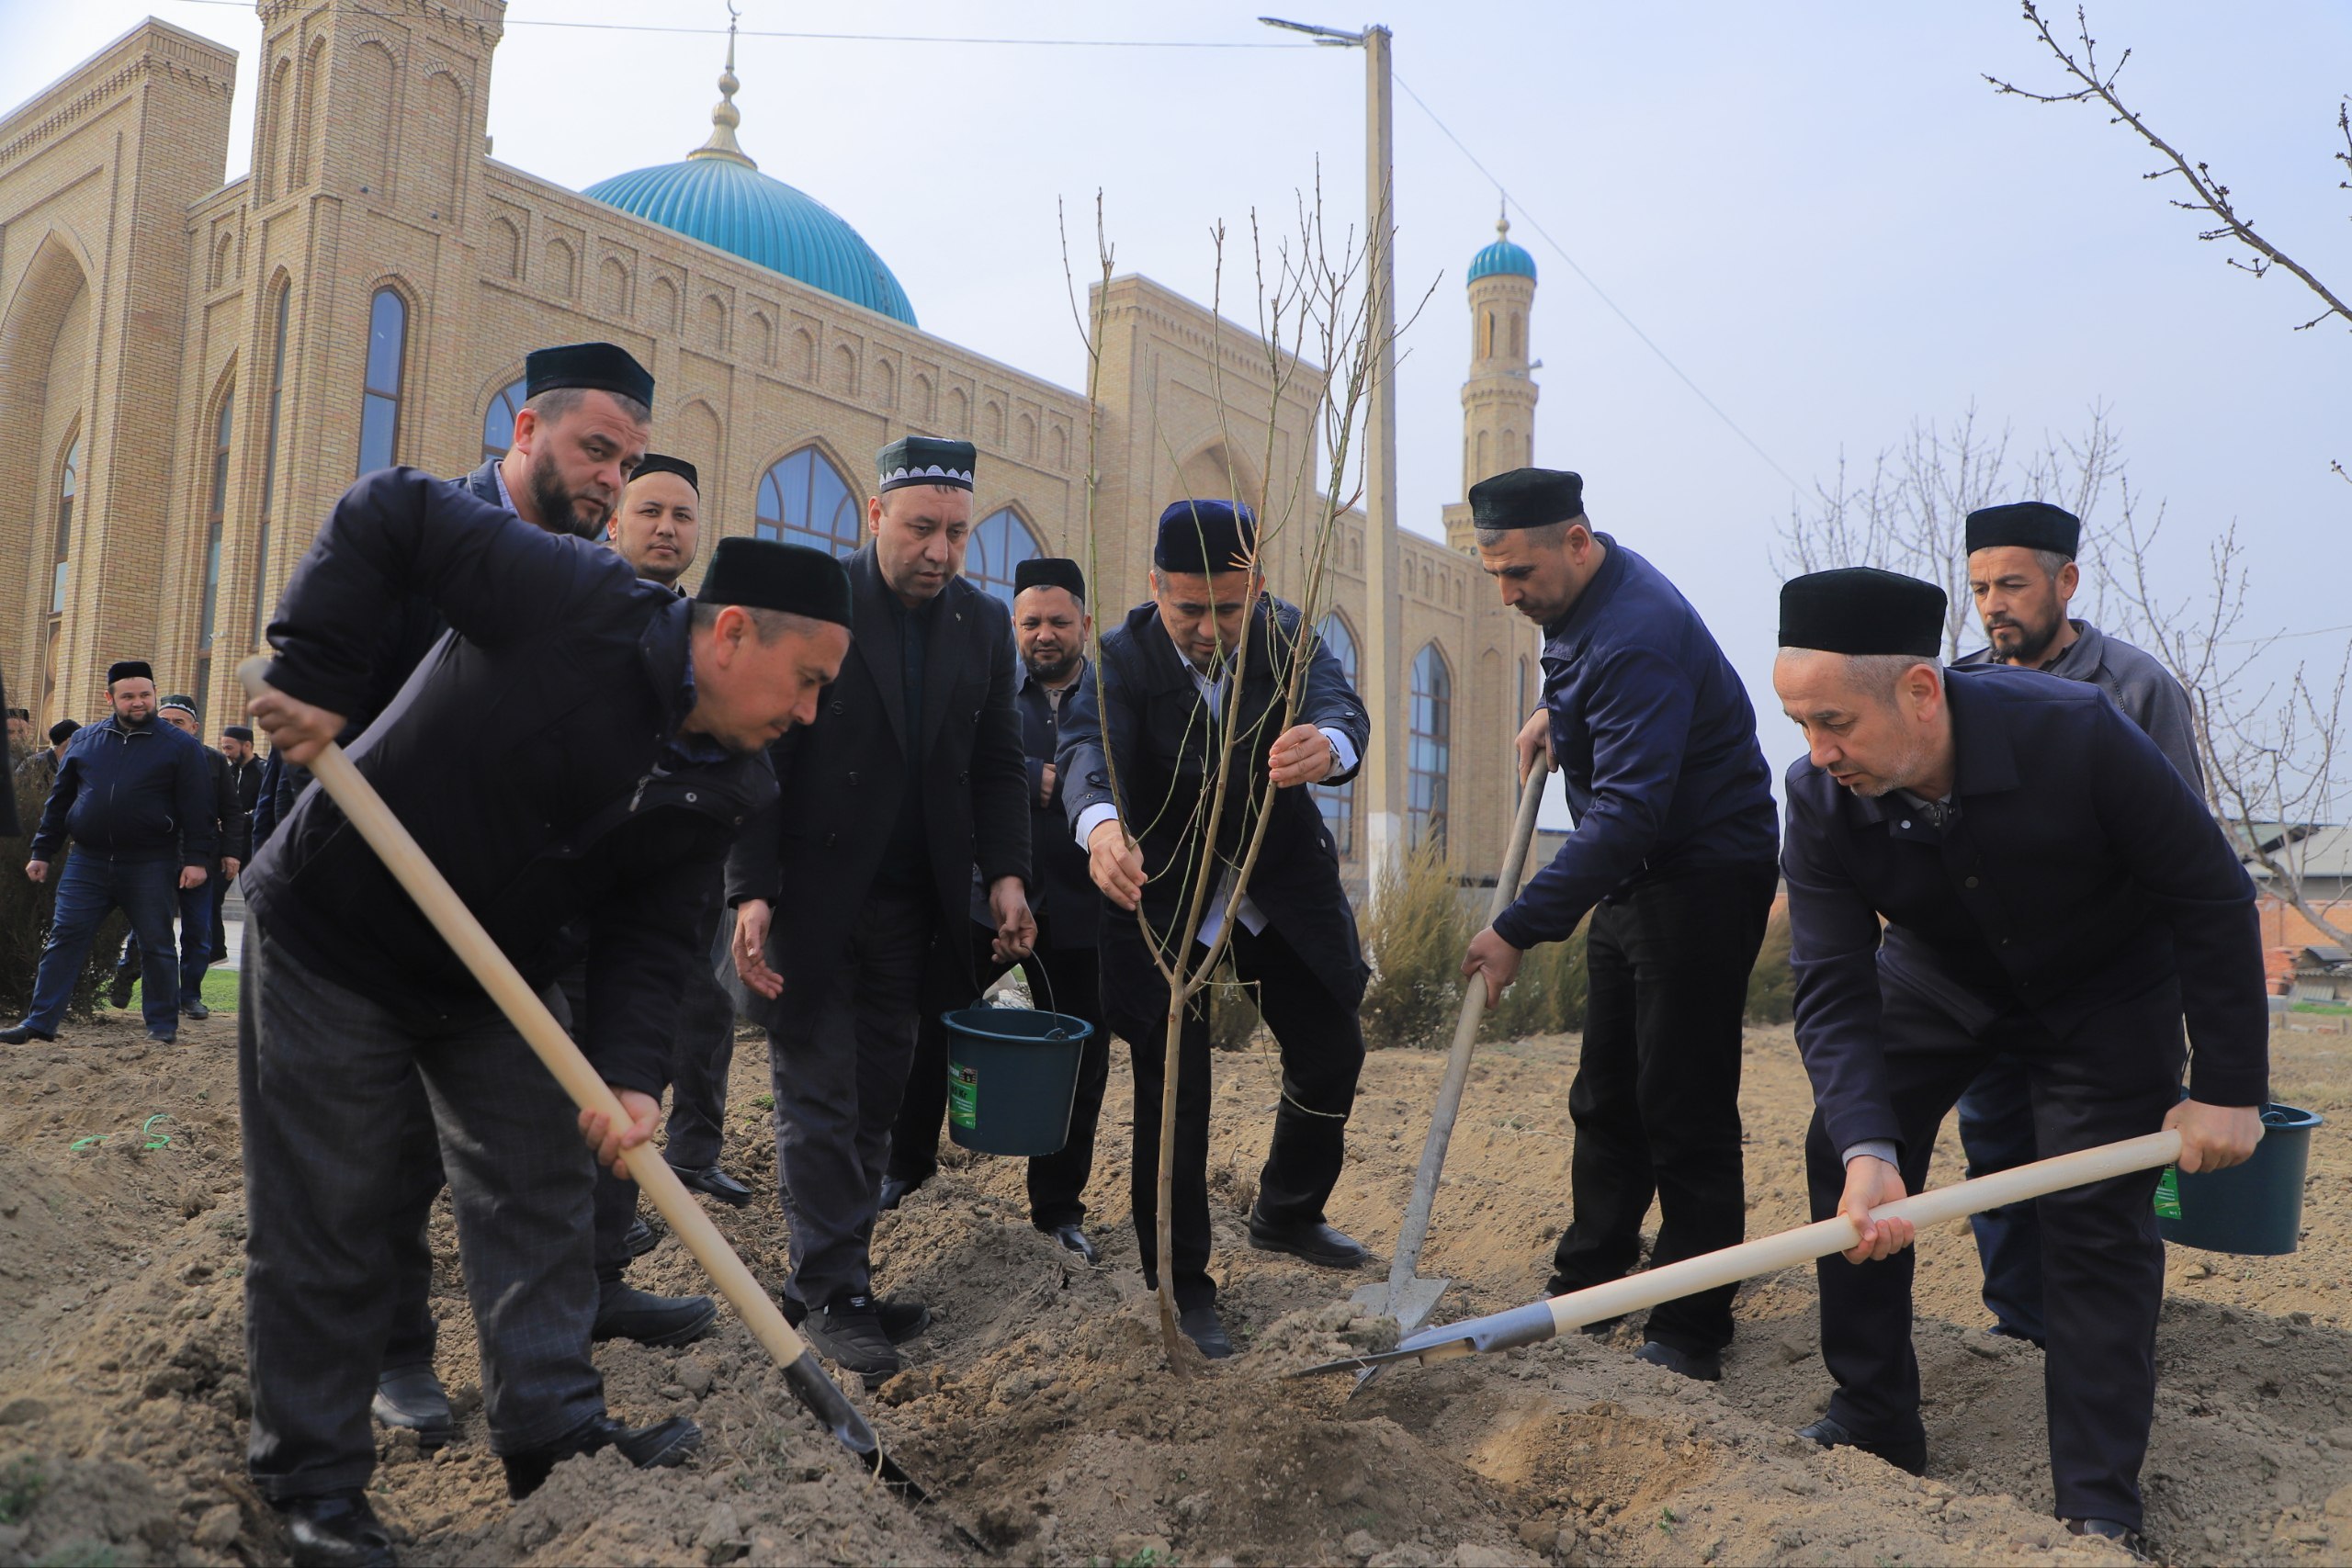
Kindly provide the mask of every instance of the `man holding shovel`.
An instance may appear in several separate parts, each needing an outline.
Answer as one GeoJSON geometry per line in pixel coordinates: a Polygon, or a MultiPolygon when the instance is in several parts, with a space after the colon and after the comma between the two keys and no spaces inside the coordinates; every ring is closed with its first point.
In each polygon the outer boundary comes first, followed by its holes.
{"type": "MultiPolygon", "coordinates": [[[[1662,1213],[1652,1268],[1740,1242],[1746,1216],[1738,1093],[1746,989],[1775,893],[1777,828],[1768,773],[1747,692],[1697,612],[1651,563],[1590,526],[1577,474],[1523,468],[1483,480],[1469,491],[1481,563],[1507,603],[1544,627],[1544,704],[1519,737],[1522,760],[1547,744],[1577,818],[1577,830],[1508,909],[1471,942],[1463,972],[1485,975],[1491,1004],[1515,976],[1526,947],[1568,939],[1589,910],[1588,1021],[1569,1104],[1576,1133],[1571,1170],[1573,1216],[1555,1252],[1554,1295],[1625,1276],[1639,1259],[1640,1226],[1655,1194],[1662,1213]]],[[[1638,1358],[1695,1379],[1716,1381],[1733,1329],[1729,1285],[1654,1308],[1638,1358]]]]}
{"type": "MultiPolygon", "coordinates": [[[[1818,1263],[1824,1359],[1838,1385],[1826,1416],[1802,1434],[1826,1447],[1854,1446],[1917,1474],[1927,1461],[1917,1367],[1911,1342],[1912,1224],[1869,1213],[1923,1187],[1939,1121],[1987,1064],[2006,1053],[2024,1062],[2040,1156],[2048,1157],[2171,1127],[2180,1132],[2183,1171],[2219,1169],[2246,1159],[2261,1135],[2268,1021],[2253,886],[2218,824],[2156,744],[2092,685],[2029,671],[1938,668],[1946,597],[1936,586],[1872,568],[1811,573],[1783,586],[1774,687],[1810,749],[1789,771],[1787,852],[1797,1039],[1817,1100],[1806,1156],[1814,1218],[1850,1217],[1861,1237],[1854,1252],[1818,1263]],[[2194,1055],[2188,1099],[2179,1099],[2185,1013],[2194,1055]]],[[[2070,1529],[2136,1544],[2143,1512],[2137,1480],[2153,1414],[2164,1254],[2151,1202],[2158,1174],[2152,1169],[2042,1195],[2047,1403],[2056,1510],[2070,1529]]]]}
{"type": "MultiPolygon", "coordinates": [[[[248,1462],[257,1485],[287,1518],[297,1562],[390,1561],[363,1492],[375,1461],[368,1409],[392,1312],[390,1198],[401,1164],[398,1121],[384,1116],[412,1073],[421,1076],[438,1127],[481,1348],[491,1434],[514,1496],[528,1495],[562,1459],[613,1446],[639,1466],[677,1463],[700,1439],[683,1417],[632,1430],[609,1417],[588,1348],[596,1308],[583,1131],[606,1163],[655,1132],[671,1031],[716,865],[744,819],[774,800],[775,783],[754,754],[812,713],[847,650],[847,580],[823,554],[765,541],[727,540],[693,602],[639,579],[618,556],[411,469],[368,474],[345,493],[288,585],[269,636],[278,653],[252,713],[292,764],[308,763],[345,726],[341,714],[365,697],[386,624],[413,594],[427,598],[454,631],[353,748],[350,757],[529,983],[545,988],[574,953],[567,931],[587,932],[590,1013],[581,1044],[632,1120],[626,1129],[572,1112],[565,1095],[327,795],[309,792],[249,869],[240,1070],[248,1200],[247,1342],[254,1415],[248,1462]],[[452,774],[440,748],[454,731],[476,737],[477,765],[452,774]]],[[[643,450],[642,424],[622,421],[611,467],[625,474],[643,450]]]]}

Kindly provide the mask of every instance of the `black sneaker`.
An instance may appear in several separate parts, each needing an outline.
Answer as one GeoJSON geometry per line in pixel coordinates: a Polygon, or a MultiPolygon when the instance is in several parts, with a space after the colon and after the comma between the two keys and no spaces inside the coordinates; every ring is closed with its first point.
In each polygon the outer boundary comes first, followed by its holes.
{"type": "Polygon", "coordinates": [[[882,1325],[872,1297],[860,1294],[842,1295],[807,1317],[801,1330],[819,1352],[842,1369],[858,1374],[870,1391],[900,1371],[902,1362],[882,1325]]]}
{"type": "MultiPolygon", "coordinates": [[[[893,1296],[883,1298],[874,1303],[876,1314],[886,1337],[893,1346],[906,1343],[922,1336],[931,1325],[931,1314],[927,1304],[920,1300],[893,1296]]],[[[806,1303],[787,1295],[781,1300],[783,1314],[796,1329],[802,1327],[808,1316],[806,1303]]]]}
{"type": "Polygon", "coordinates": [[[656,1348],[682,1346],[703,1337],[715,1325],[717,1303],[707,1294],[669,1298],[635,1289],[616,1280],[600,1284],[598,1306],[591,1336],[598,1343],[620,1337],[656,1348]]]}
{"type": "Polygon", "coordinates": [[[322,1495],[273,1502],[288,1533],[290,1562],[298,1568],[390,1568],[396,1562],[389,1537],[360,1489],[349,1489],[322,1495]]]}
{"type": "Polygon", "coordinates": [[[21,1022],[0,1032],[0,1043],[22,1044],[31,1041],[52,1042],[56,1039],[55,1032],[37,1030],[28,1023],[21,1022]]]}
{"type": "Polygon", "coordinates": [[[550,1443],[503,1457],[510,1499],[519,1501],[539,1488],[559,1462],[614,1446],[638,1469],[672,1467],[681,1463],[700,1446],[703,1435],[697,1424],[684,1417],[673,1417],[644,1428],[628,1428],[608,1416],[596,1416],[550,1443]]]}
{"type": "Polygon", "coordinates": [[[176,1032],[151,1032],[147,1037],[149,1043],[160,1045],[176,1045],[176,1032]]]}
{"type": "Polygon", "coordinates": [[[210,1017],[210,1010],[200,998],[193,997],[183,1002],[180,1010],[184,1016],[192,1020],[203,1020],[210,1017]]]}
{"type": "Polygon", "coordinates": [[[1924,1475],[1926,1461],[1926,1441],[1924,1432],[1900,1439],[1867,1439],[1858,1436],[1827,1416],[1799,1430],[1798,1435],[1824,1448],[1853,1447],[1914,1476],[1924,1475]]]}

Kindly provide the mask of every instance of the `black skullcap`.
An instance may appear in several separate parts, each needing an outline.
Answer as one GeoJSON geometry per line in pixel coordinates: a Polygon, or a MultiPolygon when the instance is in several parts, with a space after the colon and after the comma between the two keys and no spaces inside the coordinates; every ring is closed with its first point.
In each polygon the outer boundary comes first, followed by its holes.
{"type": "Polygon", "coordinates": [[[1245,569],[1255,552],[1257,523],[1248,505],[1228,501],[1185,501],[1172,502],[1160,515],[1153,562],[1162,570],[1188,574],[1213,575],[1245,569]]]}
{"type": "Polygon", "coordinates": [[[594,342],[542,348],[530,352],[526,360],[526,401],[549,390],[573,388],[598,390],[628,398],[651,409],[654,390],[654,378],[628,351],[611,343],[594,342]]]}
{"type": "Polygon", "coordinates": [[[1947,597],[1941,587],[1877,568],[1859,567],[1819,571],[1788,581],[1781,590],[1779,645],[1782,648],[1814,649],[1846,655],[1905,655],[1934,660],[1941,651],[1947,597]]]}
{"type": "Polygon", "coordinates": [[[2025,502],[1978,509],[1966,517],[1965,548],[1971,553],[1983,548],[2011,547],[2056,553],[2071,559],[2078,554],[2081,528],[2079,518],[2061,508],[2043,502],[2025,502]]]}
{"type": "Polygon", "coordinates": [[[193,697],[175,694],[165,696],[158,705],[158,713],[164,709],[177,708],[194,716],[199,712],[193,697]]]}
{"type": "Polygon", "coordinates": [[[6,709],[6,717],[12,719],[23,719],[29,722],[31,718],[30,709],[23,707],[10,706],[6,709]]]}
{"type": "Polygon", "coordinates": [[[70,739],[83,728],[79,721],[69,718],[58,720],[48,731],[48,739],[52,746],[62,743],[70,739]]]}
{"type": "Polygon", "coordinates": [[[1468,492],[1474,528],[1494,530],[1512,530],[1537,527],[1576,519],[1583,514],[1582,479],[1576,472],[1521,468],[1490,477],[1472,486],[1468,492]]]}
{"type": "Polygon", "coordinates": [[[659,473],[671,473],[680,477],[699,494],[698,472],[695,465],[684,459],[661,454],[647,453],[630,477],[632,480],[659,473]]]}
{"type": "Polygon", "coordinates": [[[1073,559],[1058,558],[1032,558],[1020,562],[1015,566],[1014,581],[1015,594],[1033,587],[1057,587],[1067,590],[1082,606],[1086,597],[1083,573],[1078,562],[1073,559]]]}
{"type": "Polygon", "coordinates": [[[153,680],[153,669],[148,661],[137,660],[117,660],[109,666],[106,684],[110,687],[119,681],[135,678],[153,680]]]}
{"type": "Polygon", "coordinates": [[[851,587],[845,565],[826,551],[772,540],[735,536],[722,539],[714,551],[695,599],[698,603],[786,612],[846,626],[852,625],[851,587]]]}
{"type": "Polygon", "coordinates": [[[968,442],[910,434],[882,448],[876,457],[877,494],[917,484],[944,485],[967,490],[975,488],[976,447],[968,442]]]}
{"type": "Polygon", "coordinates": [[[254,742],[254,732],[250,727],[243,725],[231,725],[223,728],[221,733],[225,738],[236,739],[248,744],[254,742]]]}

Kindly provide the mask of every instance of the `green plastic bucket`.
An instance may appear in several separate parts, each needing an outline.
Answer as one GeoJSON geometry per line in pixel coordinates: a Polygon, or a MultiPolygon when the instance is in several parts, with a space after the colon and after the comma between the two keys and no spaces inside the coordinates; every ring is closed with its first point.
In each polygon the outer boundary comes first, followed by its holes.
{"type": "Polygon", "coordinates": [[[2297,1251],[2312,1131],[2324,1123],[2318,1113],[2274,1102],[2263,1109],[2264,1136],[2248,1161],[2218,1172],[2187,1174],[2167,1167],[2155,1197],[2160,1232],[2170,1244],[2245,1256],[2278,1256],[2297,1251]]]}
{"type": "Polygon", "coordinates": [[[1082,1051],[1092,1026],[1076,1017],[1024,1009],[979,1007],[954,1010],[942,1015],[948,1035],[948,1121],[950,1136],[958,1146],[991,1154],[1035,1156],[1058,1153],[1068,1140],[1082,1051]]]}

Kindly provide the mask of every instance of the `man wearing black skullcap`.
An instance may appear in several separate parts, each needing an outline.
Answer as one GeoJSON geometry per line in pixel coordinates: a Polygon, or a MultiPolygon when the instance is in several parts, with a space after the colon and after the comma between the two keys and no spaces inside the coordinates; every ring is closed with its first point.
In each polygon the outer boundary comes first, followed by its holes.
{"type": "Polygon", "coordinates": [[[143,952],[142,1013],[150,1040],[165,1044],[176,1040],[178,986],[173,923],[179,893],[202,886],[215,848],[213,784],[203,747],[171,724],[158,721],[153,670],[144,660],[120,660],[107,670],[108,717],[76,733],[56,772],[24,871],[30,881],[43,883],[70,836],[74,848],[56,886],[54,914],[38,967],[31,1007],[22,1022],[0,1032],[0,1043],[54,1039],[101,922],[118,907],[125,910],[143,952]]]}
{"type": "MultiPolygon", "coordinates": [[[[1179,941],[1200,886],[1211,886],[1196,942],[1212,946],[1229,920],[1235,973],[1250,986],[1281,1054],[1283,1089],[1249,1226],[1250,1244],[1339,1269],[1360,1266],[1366,1249],[1326,1222],[1325,1206],[1344,1162],[1344,1133],[1365,1050],[1358,1014],[1367,977],[1352,911],[1340,885],[1336,847],[1306,785],[1352,777],[1370,735],[1369,717],[1334,655],[1307,631],[1301,610],[1265,592],[1253,513],[1234,501],[1177,501],[1161,513],[1150,581],[1154,596],[1102,637],[1099,678],[1081,682],[1064,716],[1058,769],[1067,818],[1107,900],[1100,941],[1104,1018],[1129,1044],[1136,1088],[1131,1203],[1146,1278],[1157,1284],[1157,1183],[1170,992],[1132,911],[1139,908],[1163,955],[1179,941]],[[1214,843],[1208,841],[1212,784],[1228,757],[1230,777],[1214,843]],[[1260,845],[1254,873],[1237,898],[1233,872],[1253,841],[1260,845]],[[1285,706],[1295,682],[1301,691],[1285,727],[1285,706]]],[[[1211,1080],[1205,995],[1187,1007],[1178,1056],[1170,1280],[1183,1332],[1212,1359],[1233,1354],[1207,1269],[1212,1242],[1206,1185],[1211,1080]]]]}
{"type": "MultiPolygon", "coordinates": [[[[223,752],[202,747],[212,786],[205,821],[214,838],[216,852],[201,885],[179,892],[178,996],[181,1015],[197,1021],[210,1016],[201,994],[205,971],[221,953],[213,943],[212,931],[217,895],[233,881],[243,863],[250,857],[250,818],[241,808],[234,769],[223,752]]],[[[136,932],[127,935],[113,976],[110,998],[117,1007],[127,1006],[143,960],[136,932]]],[[[158,718],[201,743],[195,700],[176,694],[165,696],[158,705],[158,718]]]]}
{"type": "MultiPolygon", "coordinates": [[[[1082,570],[1074,559],[1034,557],[1016,565],[1012,626],[1021,665],[1015,694],[1028,768],[1033,868],[1027,890],[1038,930],[1034,952],[1021,962],[1034,1005],[1082,1020],[1091,1027],[1081,1057],[1067,1141],[1059,1152],[1030,1160],[1026,1186],[1033,1225],[1091,1264],[1099,1257],[1085,1231],[1082,1195],[1091,1173],[1095,1134],[1108,1074],[1108,1031],[1101,1016],[1097,946],[1102,901],[1089,874],[1088,855],[1070,838],[1057,767],[1062,713],[1091,668],[1084,652],[1091,629],[1082,570]]],[[[888,1210],[935,1172],[937,1143],[947,1105],[948,1043],[942,1014],[971,1004],[1011,966],[992,953],[995,928],[978,897],[962,946],[944,935],[934,949],[933,990],[925,998],[914,1066],[892,1140],[881,1205],[888,1210]]]]}
{"type": "MultiPolygon", "coordinates": [[[[2037,670],[2095,685],[2156,743],[2194,790],[2203,787],[2188,697],[2180,683],[2154,657],[2066,613],[2079,586],[2080,520],[2053,504],[2028,502],[1979,509],[1965,519],[1970,592],[1991,645],[1958,660],[1962,666],[1999,665],[2037,670]]],[[[1983,1212],[1971,1219],[1985,1276],[1982,1298],[1996,1318],[1992,1333],[2043,1344],[2041,1248],[2037,1205],[2030,1201],[1983,1212]]],[[[2035,1137],[2024,1062],[2012,1055],[1991,1064],[1957,1104],[1957,1121],[1970,1177],[1991,1174],[2034,1159],[2035,1137]]]]}
{"type": "Polygon", "coordinates": [[[597,1305],[591,1234],[591,1159],[609,1165],[655,1132],[673,1012],[718,860],[744,819],[774,799],[774,782],[755,753],[812,711],[847,649],[846,581],[822,554],[760,541],[728,541],[695,602],[644,581],[600,544],[547,531],[457,485],[397,468],[367,474],[345,494],[288,582],[268,632],[277,656],[251,713],[291,764],[306,764],[381,687],[377,659],[411,600],[424,599],[450,631],[350,748],[350,757],[526,978],[544,989],[586,949],[589,1010],[580,1043],[632,1118],[625,1130],[575,1111],[449,947],[322,791],[308,791],[246,872],[239,1059],[248,1205],[246,1318],[254,1426],[248,1468],[308,1561],[373,1561],[387,1550],[364,1495],[376,1453],[367,1420],[398,1309],[398,1222],[416,1168],[401,1102],[421,1077],[447,1171],[481,1346],[489,1433],[514,1496],[527,1495],[565,1458],[613,1446],[639,1466],[676,1463],[700,1438],[683,1417],[632,1432],[608,1418],[590,1348],[597,1305]],[[447,734],[466,733],[475,765],[451,771],[443,753],[447,734]]]}
{"type": "Polygon", "coordinates": [[[736,908],[732,956],[746,1014],[769,1031],[780,1195],[789,1226],[791,1271],[784,1308],[827,1358],[875,1384],[899,1370],[896,1346],[925,1330],[929,1307],[914,1299],[876,1298],[871,1251],[889,1143],[915,1049],[921,982],[936,933],[961,933],[977,864],[1001,959],[1026,956],[1035,933],[1025,894],[1030,855],[1025,772],[1013,696],[1014,648],[1005,604],[959,575],[971,536],[975,455],[970,443],[910,435],[882,449],[866,510],[867,544],[850,559],[856,652],[815,723],[772,751],[783,798],[749,829],[729,860],[728,896],[736,908]]]}
{"type": "Polygon", "coordinates": [[[71,739],[83,727],[78,721],[68,718],[56,721],[48,731],[49,744],[34,752],[17,769],[17,776],[31,779],[35,791],[44,799],[52,785],[58,767],[62,761],[71,739]]]}
{"type": "MultiPolygon", "coordinates": [[[[1577,473],[1521,468],[1481,481],[1469,491],[1480,562],[1508,604],[1544,628],[1544,705],[1520,734],[1522,779],[1537,747],[1548,745],[1577,825],[1553,860],[1470,945],[1464,974],[1484,973],[1491,1001],[1511,981],[1528,947],[1567,939],[1586,918],[1590,994],[1579,1065],[1570,1090],[1572,1218],[1554,1251],[1553,1293],[1619,1279],[1640,1261],[1641,1227],[1655,1195],[1661,1213],[1652,1268],[1740,1242],[1746,1210],[1738,1092],[1747,987],[1776,886],[1777,821],[1747,691],[1696,611],[1648,560],[1590,525],[1577,473]]],[[[1637,1357],[1687,1376],[1715,1381],[1734,1329],[1730,1286],[1654,1308],[1637,1357]]]]}
{"type": "MultiPolygon", "coordinates": [[[[1934,586],[1870,568],[1801,576],[1783,587],[1775,690],[1810,748],[1788,771],[1787,875],[1797,1039],[1816,1098],[1805,1154],[1814,1217],[1850,1216],[1862,1235],[1856,1251],[1818,1266],[1824,1359],[1838,1383],[1826,1416],[1803,1434],[1824,1446],[1856,1446],[1917,1474],[1927,1457],[1911,1326],[1912,1227],[1869,1213],[1925,1185],[1939,1122],[1985,1064],[2007,1053],[2025,1061],[2040,1156],[2050,1156],[2173,1126],[2182,1133],[2181,1170],[2215,1170],[2245,1160],[2259,1139],[2267,1074],[2265,977],[2251,884],[2219,825],[2158,747],[2094,687],[2030,671],[1938,668],[1945,598],[1934,586]],[[2180,1100],[2184,1013],[2194,1066],[2180,1100]]],[[[2143,1514],[2137,1481],[2153,1411],[2164,1254],[2151,1206],[2156,1174],[2143,1171],[2041,1198],[2048,1347],[2045,1373],[2056,1510],[2071,1529],[2135,1542],[2143,1514]]]]}
{"type": "Polygon", "coordinates": [[[697,557],[700,528],[699,477],[695,466],[683,459],[649,452],[633,472],[606,526],[605,538],[645,580],[677,587],[697,557]]]}

